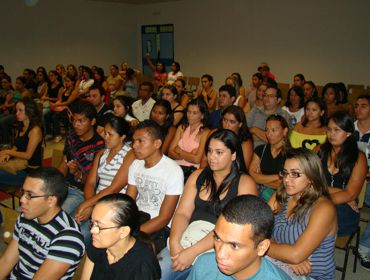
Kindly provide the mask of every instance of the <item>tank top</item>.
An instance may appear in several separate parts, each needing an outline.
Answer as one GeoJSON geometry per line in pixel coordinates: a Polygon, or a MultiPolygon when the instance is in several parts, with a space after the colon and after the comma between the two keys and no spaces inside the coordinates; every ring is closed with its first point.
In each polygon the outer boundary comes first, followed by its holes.
{"type": "MultiPolygon", "coordinates": [[[[312,265],[312,272],[308,275],[315,279],[335,279],[335,261],[334,257],[335,239],[337,237],[333,236],[327,236],[320,244],[312,253],[308,258],[312,265]]],[[[306,229],[311,208],[308,212],[302,222],[299,222],[295,219],[291,219],[287,220],[287,207],[288,203],[287,202],[283,209],[283,211],[275,215],[275,222],[272,237],[272,239],[279,243],[294,244],[306,229]]],[[[290,197],[288,197],[289,202],[290,197]]]]}
{"type": "MultiPolygon", "coordinates": [[[[187,127],[184,132],[180,140],[179,141],[178,146],[183,150],[187,152],[190,152],[195,149],[199,147],[199,140],[196,139],[199,133],[200,129],[202,125],[200,124],[191,134],[190,130],[190,126],[187,127]]],[[[197,168],[199,168],[199,164],[194,164],[184,160],[176,160],[176,161],[179,165],[186,166],[193,166],[197,168]]]]}
{"type": "Polygon", "coordinates": [[[190,220],[190,223],[194,221],[199,220],[207,221],[211,223],[215,224],[223,208],[227,203],[229,201],[233,198],[237,196],[239,183],[241,174],[232,181],[230,186],[227,192],[225,197],[221,200],[213,202],[204,200],[199,197],[199,193],[201,189],[201,183],[198,176],[197,182],[196,180],[197,193],[195,199],[195,203],[194,201],[195,207],[193,213],[190,220]]]}
{"type": "MultiPolygon", "coordinates": [[[[29,141],[29,137],[28,135],[31,129],[30,126],[22,136],[18,135],[18,136],[15,140],[14,144],[17,149],[17,151],[22,152],[26,152],[29,141]]],[[[32,156],[31,157],[28,161],[28,165],[31,166],[41,166],[42,160],[42,141],[40,141],[37,146],[32,156]]]]}
{"type": "Polygon", "coordinates": [[[49,98],[57,98],[58,96],[59,88],[60,90],[61,86],[59,83],[56,87],[52,88],[51,85],[48,88],[47,94],[49,98]]]}

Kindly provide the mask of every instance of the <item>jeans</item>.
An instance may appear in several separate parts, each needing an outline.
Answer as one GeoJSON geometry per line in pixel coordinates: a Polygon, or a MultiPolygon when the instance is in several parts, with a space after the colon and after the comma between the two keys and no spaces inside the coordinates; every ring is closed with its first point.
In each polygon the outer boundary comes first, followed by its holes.
{"type": "Polygon", "coordinates": [[[0,187],[3,186],[22,186],[27,175],[27,173],[23,170],[17,171],[15,175],[6,171],[2,170],[0,170],[0,187]]]}
{"type": "Polygon", "coordinates": [[[84,200],[84,195],[82,191],[75,187],[71,186],[69,186],[68,189],[68,193],[67,197],[62,206],[62,209],[67,213],[73,218],[74,218],[75,214],[76,211],[79,206],[84,200]]]}
{"type": "Polygon", "coordinates": [[[370,184],[367,184],[365,194],[365,199],[364,201],[366,205],[370,206],[370,184]]]}
{"type": "Polygon", "coordinates": [[[191,267],[183,271],[177,272],[173,271],[171,265],[172,267],[172,261],[170,255],[170,253],[167,247],[166,247],[157,255],[161,269],[162,276],[161,280],[185,280],[189,274],[191,270],[191,267]]]}
{"type": "Polygon", "coordinates": [[[367,225],[363,233],[361,234],[360,239],[360,248],[363,253],[365,253],[369,254],[370,252],[370,223],[368,220],[367,225]]]}

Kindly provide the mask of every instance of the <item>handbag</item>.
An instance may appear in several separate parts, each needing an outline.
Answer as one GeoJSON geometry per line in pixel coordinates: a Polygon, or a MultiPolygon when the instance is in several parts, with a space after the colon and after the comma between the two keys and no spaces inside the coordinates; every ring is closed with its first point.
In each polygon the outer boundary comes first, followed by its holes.
{"type": "Polygon", "coordinates": [[[16,175],[17,171],[23,170],[27,168],[28,166],[28,161],[24,159],[15,158],[11,158],[11,159],[3,163],[0,163],[0,169],[5,171],[14,175],[16,175]]]}

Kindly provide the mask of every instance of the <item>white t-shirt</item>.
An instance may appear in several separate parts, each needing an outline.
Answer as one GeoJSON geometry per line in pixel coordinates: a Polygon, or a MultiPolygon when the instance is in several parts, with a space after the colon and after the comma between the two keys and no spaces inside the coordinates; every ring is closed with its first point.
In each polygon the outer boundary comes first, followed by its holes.
{"type": "Polygon", "coordinates": [[[158,216],[163,201],[166,195],[181,195],[183,191],[184,179],[183,172],[179,165],[173,160],[164,155],[163,155],[161,160],[154,166],[150,168],[145,168],[145,160],[135,160],[130,166],[128,174],[128,184],[135,186],[138,191],[137,203],[139,210],[149,213],[152,219],[158,216]]]}
{"type": "Polygon", "coordinates": [[[152,98],[148,98],[150,99],[144,104],[142,104],[142,100],[140,99],[134,102],[131,107],[132,107],[132,112],[137,119],[141,122],[145,120],[150,118],[150,113],[156,101],[152,98]]]}
{"type": "Polygon", "coordinates": [[[169,84],[173,84],[179,77],[183,77],[183,73],[179,71],[175,75],[172,71],[168,73],[167,82],[169,84]]]}

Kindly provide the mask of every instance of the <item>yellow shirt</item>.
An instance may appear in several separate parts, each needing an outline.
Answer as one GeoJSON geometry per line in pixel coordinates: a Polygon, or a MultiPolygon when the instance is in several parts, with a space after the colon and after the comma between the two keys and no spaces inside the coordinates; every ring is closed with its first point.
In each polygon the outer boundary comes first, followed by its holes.
{"type": "Polygon", "coordinates": [[[303,147],[311,150],[316,146],[324,143],[325,142],[327,137],[326,134],[321,135],[317,135],[305,134],[293,130],[290,135],[289,137],[291,145],[294,148],[298,148],[303,147]]]}

